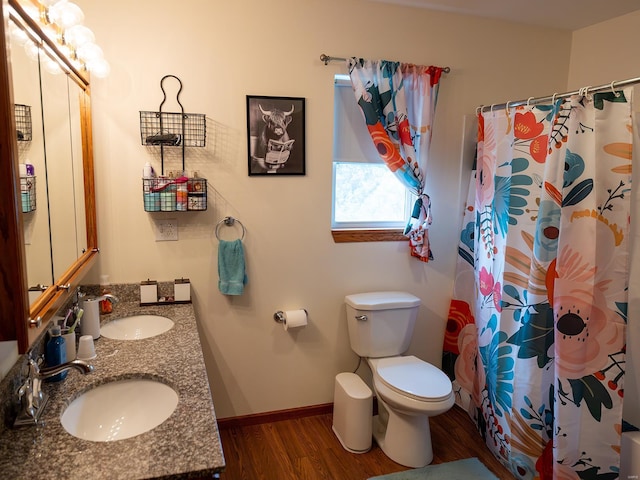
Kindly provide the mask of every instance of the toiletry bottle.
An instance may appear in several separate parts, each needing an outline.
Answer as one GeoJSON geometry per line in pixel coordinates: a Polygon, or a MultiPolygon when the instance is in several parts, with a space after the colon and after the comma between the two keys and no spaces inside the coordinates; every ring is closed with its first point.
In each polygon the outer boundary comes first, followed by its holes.
{"type": "Polygon", "coordinates": [[[143,178],[151,178],[154,176],[153,173],[153,169],[150,163],[151,162],[146,162],[143,169],[143,178]]]}
{"type": "Polygon", "coordinates": [[[182,183],[177,185],[176,198],[176,211],[187,211],[188,201],[188,192],[186,183],[182,183]]]}
{"type": "MultiPolygon", "coordinates": [[[[49,331],[50,338],[47,343],[45,349],[45,358],[47,367],[53,367],[66,362],[66,350],[65,341],[61,334],[61,327],[56,325],[52,327],[49,331]]],[[[66,371],[50,377],[47,381],[53,382],[57,382],[65,379],[69,371],[66,371]]]]}
{"type": "MultiPolygon", "coordinates": [[[[109,279],[108,275],[101,275],[100,289],[101,295],[110,294],[112,293],[110,288],[109,279]]],[[[112,313],[113,307],[111,301],[105,299],[100,301],[100,314],[108,314],[112,313]]]]}

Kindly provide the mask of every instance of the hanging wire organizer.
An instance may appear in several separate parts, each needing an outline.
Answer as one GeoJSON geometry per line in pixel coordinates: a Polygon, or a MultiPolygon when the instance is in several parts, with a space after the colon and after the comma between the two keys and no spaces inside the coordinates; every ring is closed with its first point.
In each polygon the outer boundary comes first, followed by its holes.
{"type": "Polygon", "coordinates": [[[27,142],[32,140],[32,130],[31,107],[32,106],[20,104],[14,104],[15,124],[16,126],[17,140],[27,142]]]}
{"type": "Polygon", "coordinates": [[[36,210],[36,176],[20,176],[21,207],[22,213],[27,213],[32,212],[36,210]]]}
{"type": "MultiPolygon", "coordinates": [[[[28,142],[32,141],[32,127],[31,106],[22,104],[14,104],[14,115],[17,139],[18,142],[28,142]]],[[[21,203],[21,209],[23,213],[28,213],[36,210],[36,177],[33,175],[20,175],[20,181],[21,203]]]]}
{"type": "Polygon", "coordinates": [[[162,211],[201,211],[207,209],[207,180],[196,175],[191,178],[186,178],[185,153],[186,147],[204,147],[206,143],[206,114],[185,113],[184,108],[180,101],[180,96],[183,86],[182,82],[176,75],[165,75],[159,83],[164,97],[157,111],[140,111],[140,130],[142,146],[160,146],[161,168],[161,175],[157,177],[143,178],[143,193],[144,209],[149,212],[162,211]],[[165,147],[181,147],[182,153],[182,176],[175,178],[164,177],[164,152],[165,147]],[[169,78],[175,79],[179,86],[176,96],[176,102],[180,108],[180,112],[163,112],[163,106],[167,99],[164,83],[169,78]]]}

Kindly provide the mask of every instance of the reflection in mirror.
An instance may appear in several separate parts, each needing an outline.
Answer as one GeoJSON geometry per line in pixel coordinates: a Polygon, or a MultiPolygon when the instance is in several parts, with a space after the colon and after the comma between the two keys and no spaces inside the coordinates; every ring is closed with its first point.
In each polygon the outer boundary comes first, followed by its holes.
{"type": "MultiPolygon", "coordinates": [[[[39,50],[17,25],[9,21],[14,102],[20,106],[16,107],[18,116],[22,107],[29,107],[31,122],[31,135],[21,131],[18,135],[18,149],[21,174],[21,203],[23,214],[25,246],[27,265],[28,287],[39,285],[49,286],[54,282],[52,263],[49,224],[49,212],[47,202],[46,166],[39,78],[39,50]],[[34,174],[26,176],[26,172],[34,174]]],[[[39,296],[40,291],[35,291],[35,297],[39,296]]]]}
{"type": "MultiPolygon", "coordinates": [[[[57,63],[43,54],[40,61],[42,105],[44,128],[46,169],[50,218],[51,244],[54,278],[59,278],[66,270],[82,254],[78,247],[78,231],[76,217],[76,207],[81,203],[82,216],[80,221],[84,222],[84,192],[82,183],[76,184],[76,170],[82,171],[82,152],[80,132],[80,113],[78,94],[79,87],[64,74],[57,63]],[[69,93],[73,87],[73,96],[69,93]],[[74,191],[77,186],[80,192],[74,191]],[[72,123],[72,117],[76,124],[72,123]]],[[[86,249],[86,233],[84,244],[86,249]]]]}
{"type": "Polygon", "coordinates": [[[81,98],[84,94],[84,90],[79,87],[75,82],[68,78],[69,88],[69,116],[71,132],[71,146],[73,178],[74,208],[74,226],[76,246],[76,253],[74,261],[87,251],[88,247],[88,243],[86,219],[86,212],[84,182],[83,145],[81,122],[82,123],[80,104],[81,106],[81,98]]]}

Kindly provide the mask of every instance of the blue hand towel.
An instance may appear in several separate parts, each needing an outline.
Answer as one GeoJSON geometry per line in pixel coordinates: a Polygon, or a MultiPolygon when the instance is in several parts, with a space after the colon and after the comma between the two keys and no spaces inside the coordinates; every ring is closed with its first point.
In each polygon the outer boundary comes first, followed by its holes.
{"type": "Polygon", "coordinates": [[[220,240],[218,252],[218,268],[219,280],[218,285],[220,292],[226,295],[242,295],[244,286],[247,282],[247,277],[245,271],[245,261],[243,247],[240,238],[232,241],[228,241],[220,240]]]}

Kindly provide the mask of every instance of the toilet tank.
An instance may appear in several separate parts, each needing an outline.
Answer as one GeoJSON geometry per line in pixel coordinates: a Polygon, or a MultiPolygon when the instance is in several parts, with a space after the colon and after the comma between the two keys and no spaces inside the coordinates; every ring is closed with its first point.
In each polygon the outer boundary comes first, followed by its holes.
{"type": "Polygon", "coordinates": [[[400,355],[408,349],[411,339],[419,306],[421,302],[419,298],[406,292],[385,291],[354,294],[345,297],[349,337],[352,350],[360,356],[374,358],[400,355]]]}

